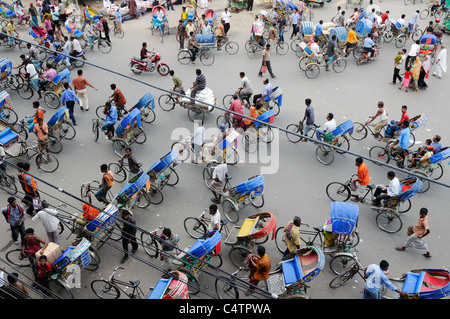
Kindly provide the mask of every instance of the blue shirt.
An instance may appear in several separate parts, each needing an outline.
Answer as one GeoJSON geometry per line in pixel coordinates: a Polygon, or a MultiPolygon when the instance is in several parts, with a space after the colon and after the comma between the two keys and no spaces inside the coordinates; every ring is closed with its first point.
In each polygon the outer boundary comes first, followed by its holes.
{"type": "Polygon", "coordinates": [[[117,111],[115,107],[113,106],[112,105],[108,113],[106,114],[105,123],[106,124],[115,124],[117,121],[117,111]]]}
{"type": "Polygon", "coordinates": [[[399,143],[398,144],[401,149],[408,149],[410,142],[410,130],[408,126],[407,128],[403,129],[402,130],[398,138],[399,143]]]}
{"type": "MultiPolygon", "coordinates": [[[[2,213],[6,214],[8,210],[8,207],[9,206],[10,210],[10,214],[9,223],[11,226],[15,226],[15,223],[20,220],[20,219],[22,216],[20,213],[20,209],[21,210],[23,214],[23,208],[21,205],[17,204],[15,208],[11,205],[10,205],[2,209],[2,213]]],[[[20,226],[23,222],[23,218],[22,221],[20,224],[20,226]]]]}
{"type": "Polygon", "coordinates": [[[317,36],[322,35],[323,27],[323,25],[319,24],[316,27],[315,32],[315,36],[317,36]]]}
{"type": "Polygon", "coordinates": [[[292,24],[296,25],[297,24],[298,24],[300,18],[300,14],[299,16],[298,12],[294,12],[291,16],[292,20],[292,24]]]}
{"type": "Polygon", "coordinates": [[[364,41],[364,47],[366,48],[370,48],[375,45],[374,41],[369,37],[367,37],[364,41]]]}
{"type": "Polygon", "coordinates": [[[374,294],[378,293],[380,289],[382,284],[383,284],[391,290],[395,291],[397,289],[389,280],[382,269],[381,269],[379,265],[372,264],[367,268],[366,272],[366,276],[368,276],[368,277],[366,281],[365,290],[369,291],[369,292],[374,294]]]}
{"type": "Polygon", "coordinates": [[[430,145],[433,146],[435,148],[433,153],[436,154],[440,152],[442,148],[442,146],[440,142],[436,142],[435,144],[434,142],[430,145]]]}
{"type": "Polygon", "coordinates": [[[267,96],[271,94],[272,92],[273,87],[271,83],[267,83],[264,87],[262,94],[263,96],[267,96]]]}
{"type": "Polygon", "coordinates": [[[79,100],[75,94],[71,89],[66,89],[62,94],[61,98],[61,102],[63,105],[68,101],[74,101],[74,100],[78,102],[79,104],[79,100]]]}
{"type": "Polygon", "coordinates": [[[115,21],[120,22],[122,22],[122,15],[120,11],[116,11],[115,14],[115,21]]]}

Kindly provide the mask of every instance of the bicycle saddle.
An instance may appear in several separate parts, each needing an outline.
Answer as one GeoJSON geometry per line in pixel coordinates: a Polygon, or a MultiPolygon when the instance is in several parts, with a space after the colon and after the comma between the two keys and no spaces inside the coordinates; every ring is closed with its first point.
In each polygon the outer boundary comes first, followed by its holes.
{"type": "Polygon", "coordinates": [[[134,288],[138,286],[139,286],[140,282],[140,280],[136,280],[138,281],[129,281],[129,282],[132,286],[132,288],[134,288]]]}
{"type": "Polygon", "coordinates": [[[228,180],[231,180],[232,178],[232,176],[226,175],[226,177],[224,177],[228,180]]]}
{"type": "Polygon", "coordinates": [[[228,219],[221,219],[221,223],[222,225],[226,225],[228,223],[228,219]]]}
{"type": "Polygon", "coordinates": [[[372,184],[368,185],[366,185],[367,190],[368,189],[372,189],[376,188],[376,185],[372,184]]]}
{"type": "Polygon", "coordinates": [[[323,227],[321,226],[317,227],[314,227],[315,230],[319,232],[322,232],[323,231],[323,227]]]}

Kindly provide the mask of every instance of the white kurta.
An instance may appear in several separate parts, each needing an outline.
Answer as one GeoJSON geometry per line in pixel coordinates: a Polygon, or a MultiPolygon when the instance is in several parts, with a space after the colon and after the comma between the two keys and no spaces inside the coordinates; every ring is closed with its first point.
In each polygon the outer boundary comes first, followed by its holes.
{"type": "Polygon", "coordinates": [[[447,62],[446,64],[447,56],[447,51],[444,47],[444,49],[442,49],[437,57],[437,60],[439,60],[438,64],[445,73],[447,70],[447,62]]]}

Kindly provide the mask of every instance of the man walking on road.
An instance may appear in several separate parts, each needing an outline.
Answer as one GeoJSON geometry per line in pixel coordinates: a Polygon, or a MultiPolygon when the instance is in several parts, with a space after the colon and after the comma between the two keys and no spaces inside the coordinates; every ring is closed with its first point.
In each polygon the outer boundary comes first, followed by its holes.
{"type": "Polygon", "coordinates": [[[394,286],[389,280],[386,275],[389,269],[389,264],[386,260],[382,260],[379,265],[373,264],[369,265],[367,269],[364,272],[364,277],[367,278],[364,290],[363,299],[380,299],[380,293],[381,285],[385,285],[389,289],[398,293],[403,297],[407,296],[407,293],[401,291],[394,286]]]}
{"type": "Polygon", "coordinates": [[[418,222],[416,226],[408,226],[407,233],[408,237],[404,245],[400,247],[396,247],[396,251],[405,251],[406,248],[413,248],[413,249],[425,251],[424,256],[430,258],[431,256],[426,243],[423,238],[431,232],[428,225],[428,208],[421,208],[420,210],[418,222]]]}
{"type": "Polygon", "coordinates": [[[88,103],[87,89],[87,85],[91,87],[97,91],[98,89],[91,85],[89,81],[86,80],[83,76],[83,72],[80,68],[77,72],[78,76],[73,79],[72,83],[74,87],[74,91],[80,101],[80,106],[81,110],[86,110],[86,112],[89,108],[88,103]]]}
{"type": "Polygon", "coordinates": [[[69,111],[69,116],[72,121],[73,125],[77,126],[76,125],[76,120],[74,116],[74,109],[75,101],[80,104],[80,101],[73,91],[69,88],[69,83],[65,82],[64,85],[65,90],[64,91],[61,96],[61,101],[62,105],[66,105],[69,111]]]}
{"type": "Polygon", "coordinates": [[[128,245],[131,244],[132,248],[131,254],[134,254],[138,248],[136,236],[136,222],[128,210],[124,209],[122,212],[122,217],[125,221],[122,230],[122,247],[125,253],[124,257],[122,258],[120,262],[123,263],[129,258],[128,245]]]}
{"type": "Polygon", "coordinates": [[[266,73],[262,71],[265,67],[270,74],[272,78],[275,78],[275,76],[272,71],[270,59],[270,44],[267,44],[265,49],[262,54],[262,65],[258,74],[258,76],[262,77],[262,73],[266,73]]]}
{"type": "Polygon", "coordinates": [[[10,224],[12,238],[15,244],[18,244],[18,236],[20,233],[21,240],[23,243],[25,235],[24,214],[24,210],[22,206],[18,203],[14,197],[9,197],[7,206],[1,210],[5,218],[6,222],[10,224]]]}

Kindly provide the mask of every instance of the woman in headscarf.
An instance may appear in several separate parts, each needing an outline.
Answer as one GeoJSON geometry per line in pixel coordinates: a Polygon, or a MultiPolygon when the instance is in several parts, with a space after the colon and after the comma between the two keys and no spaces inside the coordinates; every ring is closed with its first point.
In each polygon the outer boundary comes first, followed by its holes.
{"type": "Polygon", "coordinates": [[[137,19],[137,8],[136,1],[134,0],[128,0],[128,3],[129,13],[132,19],[137,19]]]}
{"type": "Polygon", "coordinates": [[[418,80],[420,75],[420,71],[422,66],[422,64],[419,57],[417,56],[413,67],[411,73],[411,77],[409,85],[410,90],[411,89],[415,91],[413,92],[419,92],[418,85],[418,80]]]}
{"type": "Polygon", "coordinates": [[[428,86],[424,80],[426,77],[428,80],[430,67],[431,63],[431,60],[429,55],[426,55],[421,67],[420,74],[419,78],[418,83],[419,88],[426,89],[428,88],[428,86]]]}

